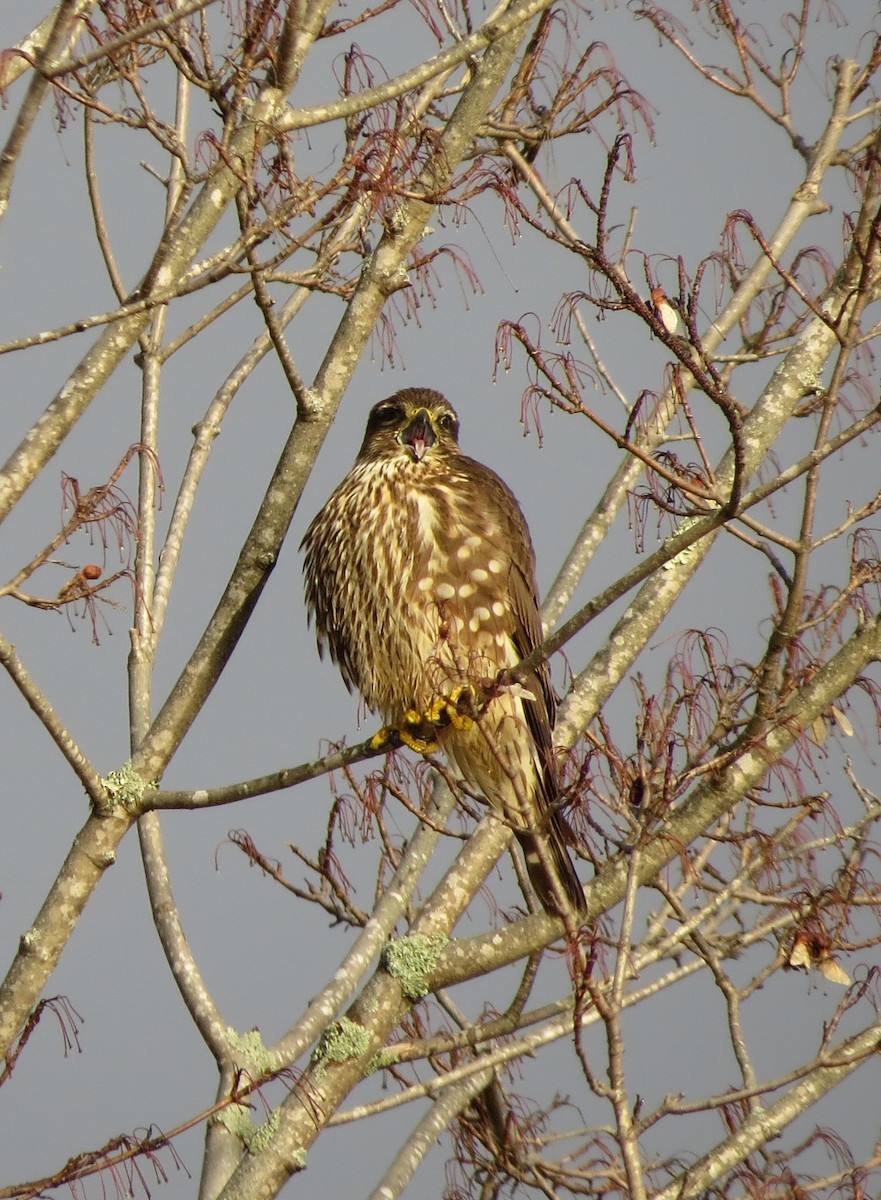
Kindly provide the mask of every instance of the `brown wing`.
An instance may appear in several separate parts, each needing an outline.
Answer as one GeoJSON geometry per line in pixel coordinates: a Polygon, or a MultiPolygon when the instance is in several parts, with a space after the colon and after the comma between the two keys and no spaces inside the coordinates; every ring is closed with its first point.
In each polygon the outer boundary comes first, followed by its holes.
{"type": "MultiPolygon", "coordinates": [[[[532,768],[525,781],[532,810],[525,823],[515,817],[512,821],[524,851],[531,880],[546,910],[561,913],[567,905],[576,912],[584,912],[585,895],[565,845],[564,825],[556,807],[559,795],[552,739],[555,710],[555,700],[548,663],[543,661],[521,683],[524,691],[533,697],[505,704],[516,713],[516,721],[494,722],[489,711],[491,731],[519,730],[531,747],[532,768]]],[[[507,645],[499,647],[497,666],[501,669],[521,661],[541,644],[542,637],[533,548],[527,524],[513,494],[499,477],[485,466],[463,457],[457,465],[468,485],[475,524],[495,527],[496,537],[485,536],[484,555],[505,556],[505,571],[489,575],[484,596],[479,589],[472,603],[491,609],[497,600],[504,600],[504,611],[493,622],[494,631],[505,633],[507,645]]],[[[450,747],[463,772],[482,787],[491,801],[504,810],[507,806],[491,795],[493,783],[484,754],[472,738],[450,747]]],[[[497,791],[504,790],[495,779],[497,791]]]]}

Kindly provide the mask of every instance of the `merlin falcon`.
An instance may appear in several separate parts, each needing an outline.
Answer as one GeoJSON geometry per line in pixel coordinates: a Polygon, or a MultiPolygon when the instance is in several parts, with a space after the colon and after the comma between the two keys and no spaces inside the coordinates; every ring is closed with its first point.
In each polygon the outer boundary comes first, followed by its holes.
{"type": "Polygon", "coordinates": [[[438,391],[409,387],[373,406],[356,463],[312,523],[303,539],[306,600],[310,621],[314,618],[320,654],[327,646],[344,679],[405,743],[423,751],[440,747],[466,781],[514,831],[524,851],[530,880],[544,908],[555,915],[585,912],[585,896],[564,842],[551,734],[554,717],[554,698],[547,664],[543,662],[518,684],[503,676],[541,643],[534,550],[525,519],[510,489],[493,471],[463,454],[458,445],[459,420],[454,409],[438,391]]]}

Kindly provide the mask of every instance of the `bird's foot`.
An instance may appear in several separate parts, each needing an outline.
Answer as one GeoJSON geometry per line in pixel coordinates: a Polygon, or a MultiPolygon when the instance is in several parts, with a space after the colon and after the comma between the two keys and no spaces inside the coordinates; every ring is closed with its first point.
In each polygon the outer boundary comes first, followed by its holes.
{"type": "Polygon", "coordinates": [[[375,750],[392,749],[405,745],[421,754],[430,754],[439,751],[438,732],[448,728],[465,731],[473,727],[478,701],[474,688],[467,684],[456,687],[450,695],[437,697],[425,713],[410,709],[399,724],[385,726],[372,737],[371,744],[375,750]]]}
{"type": "Polygon", "coordinates": [[[375,750],[390,750],[396,748],[400,743],[399,731],[393,726],[384,726],[370,738],[370,746],[375,750]]]}
{"type": "Polygon", "coordinates": [[[467,731],[473,727],[478,701],[475,690],[469,683],[455,688],[449,696],[439,696],[433,703],[425,717],[438,729],[449,727],[462,731],[467,731]]]}
{"type": "Polygon", "coordinates": [[[371,745],[376,749],[394,749],[402,745],[406,745],[417,753],[424,754],[435,753],[439,748],[436,733],[436,724],[425,714],[421,714],[413,710],[409,710],[399,725],[386,725],[371,738],[371,745]]]}

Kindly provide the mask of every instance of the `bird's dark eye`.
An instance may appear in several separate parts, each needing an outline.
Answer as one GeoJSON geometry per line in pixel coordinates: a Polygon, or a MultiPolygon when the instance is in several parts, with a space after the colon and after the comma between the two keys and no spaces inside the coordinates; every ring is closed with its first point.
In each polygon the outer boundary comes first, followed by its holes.
{"type": "Polygon", "coordinates": [[[372,431],[397,427],[401,422],[404,416],[404,409],[395,402],[384,402],[375,406],[370,415],[368,423],[368,430],[372,431]]]}
{"type": "Polygon", "coordinates": [[[452,413],[443,413],[438,419],[439,426],[446,432],[454,436],[458,433],[459,423],[458,419],[452,413]]]}

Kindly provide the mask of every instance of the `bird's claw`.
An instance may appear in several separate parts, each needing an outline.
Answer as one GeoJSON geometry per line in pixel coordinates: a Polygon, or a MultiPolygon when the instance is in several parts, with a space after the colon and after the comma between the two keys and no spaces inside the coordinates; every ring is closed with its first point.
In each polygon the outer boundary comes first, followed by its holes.
{"type": "Polygon", "coordinates": [[[405,716],[398,730],[399,737],[403,743],[418,753],[424,754],[435,753],[439,748],[436,724],[428,714],[419,713],[414,710],[409,710],[405,716]]]}
{"type": "Polygon", "coordinates": [[[455,688],[450,695],[437,697],[425,713],[408,710],[400,724],[383,726],[371,739],[371,746],[378,750],[389,750],[404,745],[421,754],[430,754],[439,751],[438,731],[450,728],[465,732],[473,727],[477,698],[473,688],[466,684],[455,688]]]}
{"type": "Polygon", "coordinates": [[[371,746],[378,750],[392,750],[404,745],[421,754],[435,753],[440,748],[436,736],[436,725],[425,715],[410,709],[399,725],[386,725],[371,738],[371,746]]]}
{"type": "Polygon", "coordinates": [[[399,730],[394,726],[384,726],[370,738],[370,746],[375,750],[390,750],[396,748],[401,742],[399,730]]]}
{"type": "Polygon", "coordinates": [[[425,717],[439,730],[450,726],[459,731],[466,731],[472,728],[477,704],[477,697],[471,685],[465,684],[455,688],[449,696],[440,696],[433,703],[425,717]]]}

